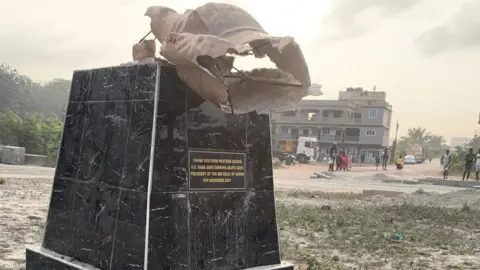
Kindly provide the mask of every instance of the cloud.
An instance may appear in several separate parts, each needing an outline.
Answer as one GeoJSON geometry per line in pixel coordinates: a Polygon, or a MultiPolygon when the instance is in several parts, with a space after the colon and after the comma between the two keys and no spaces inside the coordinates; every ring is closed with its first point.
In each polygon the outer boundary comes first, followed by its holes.
{"type": "Polygon", "coordinates": [[[379,11],[380,17],[386,17],[393,16],[406,10],[417,4],[422,2],[425,0],[354,0],[356,1],[348,0],[332,0],[330,11],[327,15],[324,20],[325,25],[336,27],[336,33],[331,36],[326,38],[326,41],[337,41],[341,39],[355,37],[359,36],[366,32],[367,27],[358,23],[358,19],[367,12],[372,11],[379,11]]]}
{"type": "Polygon", "coordinates": [[[415,43],[423,53],[431,56],[439,54],[444,52],[451,51],[475,48],[480,47],[480,19],[479,15],[480,9],[480,0],[474,0],[464,4],[460,10],[456,13],[444,24],[433,28],[422,34],[415,39],[415,43]]]}

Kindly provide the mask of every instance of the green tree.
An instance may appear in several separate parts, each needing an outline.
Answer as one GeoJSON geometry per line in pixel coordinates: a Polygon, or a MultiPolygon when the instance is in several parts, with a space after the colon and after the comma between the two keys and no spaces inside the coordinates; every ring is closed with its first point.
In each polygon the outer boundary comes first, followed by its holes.
{"type": "Polygon", "coordinates": [[[28,77],[19,73],[14,69],[6,65],[0,65],[0,144],[26,147],[26,153],[47,155],[55,162],[62,133],[66,105],[68,101],[69,93],[71,82],[63,79],[55,79],[46,83],[39,83],[35,82],[28,77]]]}
{"type": "Polygon", "coordinates": [[[427,140],[424,146],[425,146],[426,151],[425,156],[430,157],[437,157],[442,155],[444,151],[445,148],[447,148],[445,139],[443,136],[435,135],[430,135],[427,139],[427,140]]]}
{"type": "Polygon", "coordinates": [[[426,143],[430,137],[431,133],[426,131],[426,129],[421,127],[416,127],[418,128],[411,128],[409,129],[406,137],[402,137],[411,145],[413,145],[417,144],[421,146],[426,144],[426,143]]]}
{"type": "Polygon", "coordinates": [[[22,116],[12,111],[8,111],[3,113],[0,112],[0,140],[1,144],[8,145],[21,146],[26,148],[27,153],[33,154],[46,155],[50,157],[53,163],[56,159],[59,145],[63,128],[63,124],[57,119],[53,117],[49,118],[43,118],[36,114],[26,114],[22,116]]]}
{"type": "Polygon", "coordinates": [[[23,122],[22,118],[13,111],[9,110],[3,113],[0,113],[0,142],[5,145],[19,145],[20,141],[18,135],[22,133],[23,127],[22,129],[23,122]]]}
{"type": "Polygon", "coordinates": [[[436,157],[442,155],[446,146],[446,142],[444,137],[439,135],[435,135],[429,132],[425,128],[419,127],[414,128],[410,128],[408,131],[407,136],[401,137],[397,145],[397,153],[402,155],[406,155],[406,150],[408,146],[418,145],[422,147],[424,156],[427,157],[436,157]]]}
{"type": "Polygon", "coordinates": [[[69,90],[71,86],[71,81],[62,79],[54,79],[48,82],[36,91],[31,93],[32,98],[34,102],[35,111],[40,114],[46,117],[54,116],[63,121],[65,113],[66,106],[68,102],[69,94],[69,90]]]}
{"type": "Polygon", "coordinates": [[[480,134],[476,132],[473,138],[469,144],[469,148],[470,147],[474,149],[474,151],[478,151],[479,148],[480,150],[480,134]]]}
{"type": "Polygon", "coordinates": [[[400,140],[398,140],[398,142],[396,146],[396,152],[397,156],[400,155],[405,156],[406,154],[406,150],[409,145],[409,144],[406,138],[400,138],[400,140]]]}
{"type": "Polygon", "coordinates": [[[463,171],[464,161],[465,156],[467,152],[466,150],[459,146],[456,146],[454,150],[452,152],[452,163],[451,172],[454,173],[460,173],[463,171]]]}

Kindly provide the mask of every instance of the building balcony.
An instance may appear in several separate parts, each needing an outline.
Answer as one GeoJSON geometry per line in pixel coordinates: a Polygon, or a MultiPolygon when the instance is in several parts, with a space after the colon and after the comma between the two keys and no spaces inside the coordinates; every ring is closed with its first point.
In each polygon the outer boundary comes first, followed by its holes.
{"type": "Polygon", "coordinates": [[[298,133],[297,135],[293,135],[288,133],[281,133],[278,135],[278,139],[281,140],[296,140],[298,137],[298,133]]]}
{"type": "Polygon", "coordinates": [[[273,120],[277,123],[303,124],[312,124],[316,125],[323,124],[335,124],[342,125],[357,124],[361,123],[361,118],[336,117],[309,117],[305,115],[290,116],[276,115],[273,120]]]}
{"type": "Polygon", "coordinates": [[[359,136],[345,136],[344,139],[345,142],[359,142],[359,136]]]}
{"type": "MultiPolygon", "coordinates": [[[[320,135],[319,138],[320,143],[331,143],[335,142],[340,143],[342,142],[342,136],[340,135],[320,135]]],[[[344,136],[343,138],[343,142],[350,143],[360,142],[359,141],[359,136],[344,136]]]]}

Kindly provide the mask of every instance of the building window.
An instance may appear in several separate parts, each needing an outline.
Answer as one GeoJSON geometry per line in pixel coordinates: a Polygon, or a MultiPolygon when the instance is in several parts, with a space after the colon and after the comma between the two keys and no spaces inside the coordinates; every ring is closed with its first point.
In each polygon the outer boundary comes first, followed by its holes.
{"type": "Polygon", "coordinates": [[[291,132],[291,128],[286,127],[282,127],[281,129],[281,133],[284,134],[290,134],[291,132]]]}
{"type": "Polygon", "coordinates": [[[307,129],[302,129],[302,135],[305,136],[309,136],[309,131],[311,130],[307,129]]]}
{"type": "Polygon", "coordinates": [[[378,116],[378,109],[370,109],[369,112],[369,117],[372,118],[377,118],[378,116]]]}
{"type": "Polygon", "coordinates": [[[323,135],[329,135],[330,133],[330,128],[323,128],[321,129],[320,130],[320,134],[323,135]]]}
{"type": "Polygon", "coordinates": [[[336,110],[334,111],[333,112],[333,116],[334,118],[338,118],[342,117],[342,111],[336,110]]]}
{"type": "Polygon", "coordinates": [[[375,136],[376,134],[376,130],[366,130],[366,135],[369,136],[375,136]]]}
{"type": "Polygon", "coordinates": [[[287,111],[282,114],[285,116],[295,116],[296,115],[296,111],[287,111]]]}

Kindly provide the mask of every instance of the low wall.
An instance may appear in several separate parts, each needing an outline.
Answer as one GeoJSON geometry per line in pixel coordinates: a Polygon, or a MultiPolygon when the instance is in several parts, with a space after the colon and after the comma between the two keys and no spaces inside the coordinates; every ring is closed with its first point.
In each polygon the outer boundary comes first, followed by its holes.
{"type": "Polygon", "coordinates": [[[23,147],[9,146],[3,146],[1,150],[1,162],[6,164],[23,165],[25,164],[25,148],[23,147]]]}
{"type": "Polygon", "coordinates": [[[470,180],[470,181],[453,180],[435,179],[420,179],[419,182],[427,183],[435,185],[448,186],[455,187],[472,188],[479,185],[479,183],[475,181],[470,180]]]}
{"type": "Polygon", "coordinates": [[[48,156],[40,155],[25,154],[25,164],[28,165],[41,166],[48,167],[46,166],[51,166],[51,164],[50,160],[48,156]]]}

